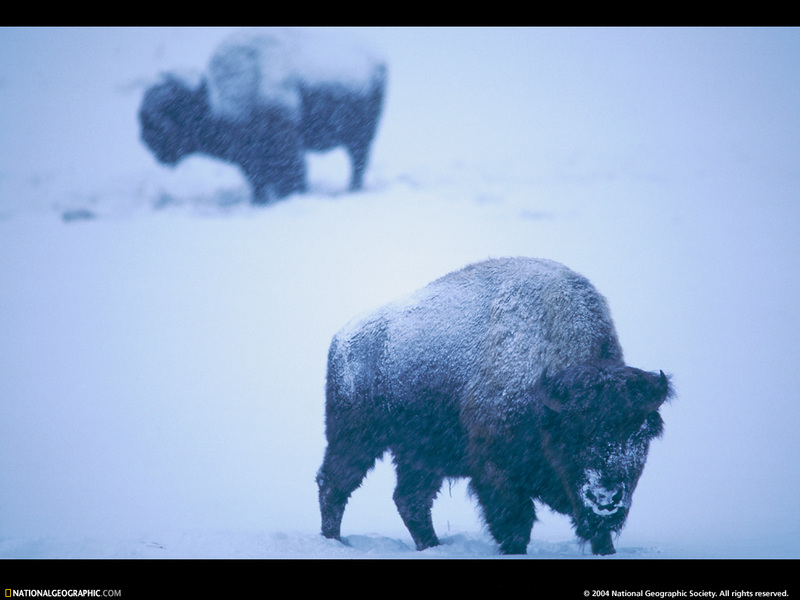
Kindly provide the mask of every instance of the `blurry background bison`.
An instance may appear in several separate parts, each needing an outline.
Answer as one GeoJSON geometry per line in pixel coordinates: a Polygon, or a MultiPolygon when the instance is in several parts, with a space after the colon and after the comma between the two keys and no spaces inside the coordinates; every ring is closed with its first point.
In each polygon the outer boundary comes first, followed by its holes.
{"type": "Polygon", "coordinates": [[[263,204],[307,189],[305,155],[306,151],[325,151],[341,146],[349,153],[352,170],[350,190],[361,189],[371,146],[382,109],[386,78],[386,64],[371,50],[340,32],[287,28],[236,32],[215,50],[205,75],[194,79],[176,74],[168,74],[146,91],[139,112],[142,139],[160,162],[171,166],[192,153],[205,154],[239,166],[251,185],[253,203],[263,204]]]}
{"type": "Polygon", "coordinates": [[[394,501],[419,550],[439,544],[431,519],[431,507],[445,477],[468,477],[490,531],[504,553],[525,553],[535,518],[534,500],[542,501],[558,512],[571,516],[578,538],[590,542],[593,554],[613,554],[612,534],[621,531],[630,507],[632,494],[645,464],[650,440],[661,434],[663,424],[657,409],[671,393],[668,377],[626,366],[606,301],[585,278],[552,261],[517,258],[485,261],[445,276],[407,298],[349,324],[335,336],[329,350],[326,413],[327,447],[317,478],[324,536],[338,540],[346,502],[376,461],[387,449],[392,453],[397,475],[394,501]]]}

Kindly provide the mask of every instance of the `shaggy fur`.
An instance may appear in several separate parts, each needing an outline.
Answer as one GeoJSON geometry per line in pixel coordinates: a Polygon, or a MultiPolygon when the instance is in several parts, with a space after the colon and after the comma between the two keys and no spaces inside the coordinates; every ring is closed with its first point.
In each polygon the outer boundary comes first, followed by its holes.
{"type": "Polygon", "coordinates": [[[383,61],[353,42],[334,35],[290,29],[267,29],[254,32],[237,33],[222,43],[211,58],[206,74],[196,82],[174,74],[168,75],[146,91],[139,112],[142,140],[160,162],[171,166],[192,153],[202,153],[239,166],[251,185],[253,203],[265,203],[307,190],[305,155],[306,151],[325,151],[342,145],[350,155],[352,169],[350,190],[361,189],[370,150],[382,110],[386,78],[386,67],[383,61]]]}
{"type": "Polygon", "coordinates": [[[590,542],[596,554],[614,553],[611,535],[621,529],[652,438],[660,434],[663,425],[657,410],[671,392],[666,376],[626,367],[605,300],[585,278],[552,261],[519,258],[484,261],[443,277],[414,294],[347,325],[332,340],[328,360],[326,426],[328,445],[317,478],[324,536],[341,540],[341,522],[347,500],[380,455],[390,450],[398,473],[394,501],[419,550],[439,544],[431,519],[431,507],[445,477],[468,477],[488,527],[503,553],[525,553],[535,518],[534,498],[571,517],[579,538],[590,542]]]}

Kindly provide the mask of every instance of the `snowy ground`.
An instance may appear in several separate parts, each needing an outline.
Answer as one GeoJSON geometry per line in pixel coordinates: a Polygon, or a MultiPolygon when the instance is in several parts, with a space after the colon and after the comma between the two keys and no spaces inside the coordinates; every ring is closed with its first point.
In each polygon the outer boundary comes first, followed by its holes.
{"type": "MultiPolygon", "coordinates": [[[[672,373],[679,396],[663,410],[666,434],[654,444],[615,558],[800,558],[797,361],[800,357],[798,199],[800,144],[800,30],[364,29],[363,36],[380,41],[390,60],[389,98],[363,193],[344,193],[348,165],[340,152],[311,158],[312,193],[257,210],[247,204],[247,189],[236,169],[197,157],[172,170],[160,167],[138,141],[135,116],[144,83],[160,71],[183,66],[201,68],[224,29],[39,30],[0,29],[0,308],[0,558],[186,558],[481,558],[497,556],[462,482],[444,487],[433,512],[443,546],[417,553],[391,501],[393,475],[388,461],[379,464],[349,503],[342,528],[350,547],[320,538],[314,477],[323,453],[323,390],[326,350],[332,334],[353,316],[412,290],[453,269],[490,256],[525,255],[557,259],[589,277],[609,300],[629,364],[672,373]]],[[[542,507],[529,557],[588,558],[564,519],[542,507]]]]}

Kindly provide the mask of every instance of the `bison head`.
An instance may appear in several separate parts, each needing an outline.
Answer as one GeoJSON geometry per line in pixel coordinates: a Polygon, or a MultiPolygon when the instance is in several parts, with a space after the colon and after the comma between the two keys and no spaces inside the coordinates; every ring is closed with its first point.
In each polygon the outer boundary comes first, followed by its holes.
{"type": "Polygon", "coordinates": [[[200,127],[209,110],[205,82],[194,85],[175,75],[166,75],[163,80],[147,89],[143,98],[139,113],[142,139],[160,162],[172,166],[186,156],[200,149],[200,127]]]}
{"type": "Polygon", "coordinates": [[[536,392],[544,405],[543,436],[547,457],[559,477],[563,489],[559,496],[569,499],[562,507],[571,513],[576,532],[580,538],[590,541],[594,554],[609,554],[615,552],[610,535],[621,530],[630,508],[632,495],[644,467],[650,441],[661,434],[664,425],[657,410],[671,393],[668,379],[663,373],[655,374],[620,365],[589,365],[570,367],[550,376],[543,374],[537,384],[536,392]]]}

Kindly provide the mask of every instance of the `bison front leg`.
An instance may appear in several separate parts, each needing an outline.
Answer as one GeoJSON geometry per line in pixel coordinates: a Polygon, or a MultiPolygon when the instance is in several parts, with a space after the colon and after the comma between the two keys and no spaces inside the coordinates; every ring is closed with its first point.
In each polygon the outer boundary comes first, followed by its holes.
{"type": "Polygon", "coordinates": [[[345,449],[338,449],[330,444],[325,453],[323,463],[318,472],[316,480],[319,488],[319,500],[321,515],[321,531],[323,536],[341,541],[341,524],[346,505],[353,491],[358,488],[366,474],[374,465],[379,453],[372,450],[354,445],[345,449]]]}
{"type": "Polygon", "coordinates": [[[287,154],[281,157],[277,161],[270,157],[272,161],[249,165],[243,169],[252,189],[252,204],[261,205],[269,204],[296,193],[303,193],[307,192],[306,167],[303,155],[298,153],[293,155],[287,154]]]}
{"type": "Polygon", "coordinates": [[[415,543],[417,550],[423,550],[440,544],[434,529],[431,514],[433,502],[443,482],[443,477],[426,471],[417,470],[403,463],[396,463],[397,483],[393,498],[400,515],[415,543]]]}
{"type": "Polygon", "coordinates": [[[526,554],[531,532],[535,519],[535,507],[530,495],[514,489],[505,477],[496,473],[490,478],[473,478],[471,485],[483,510],[484,518],[491,534],[499,544],[501,553],[506,554],[526,554]]]}
{"type": "Polygon", "coordinates": [[[610,532],[604,531],[596,534],[591,540],[592,553],[596,555],[607,555],[614,554],[616,551],[613,544],[610,532]]]}
{"type": "Polygon", "coordinates": [[[266,112],[236,132],[240,135],[236,157],[232,162],[238,162],[252,189],[252,204],[268,204],[295,193],[303,193],[307,191],[305,155],[302,136],[291,115],[276,110],[266,112]]]}

